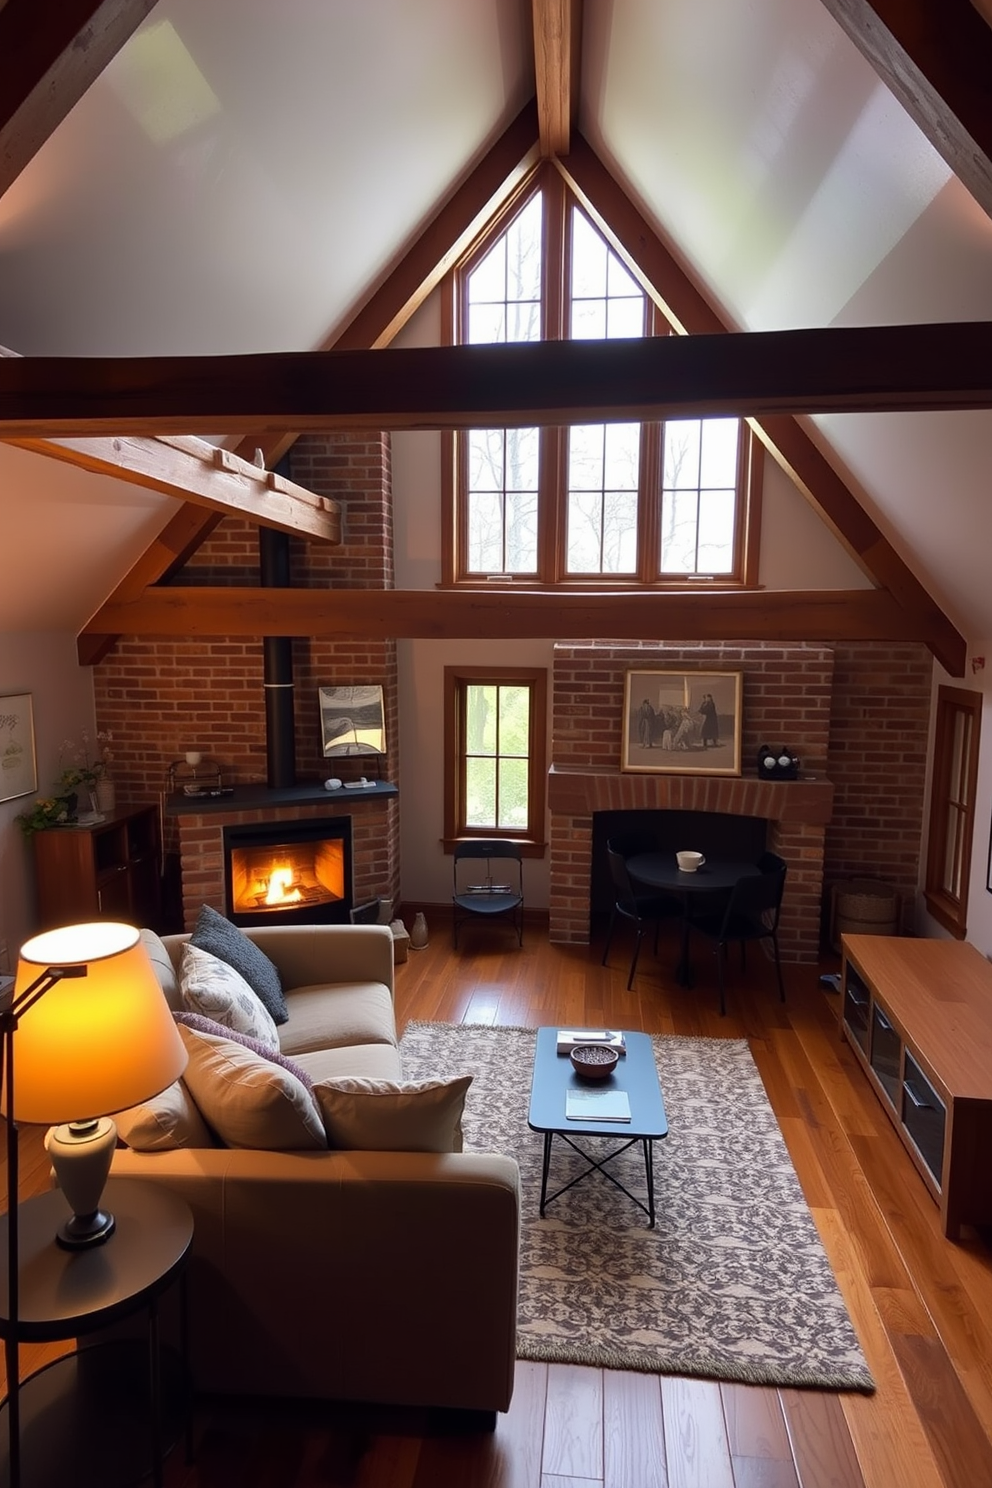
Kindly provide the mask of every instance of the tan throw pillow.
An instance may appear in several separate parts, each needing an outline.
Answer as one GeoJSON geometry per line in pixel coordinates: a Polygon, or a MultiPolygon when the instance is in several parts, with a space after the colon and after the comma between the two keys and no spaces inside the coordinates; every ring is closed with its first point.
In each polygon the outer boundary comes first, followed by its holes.
{"type": "Polygon", "coordinates": [[[318,1108],[304,1084],[288,1069],[233,1041],[177,1025],[190,1057],[183,1078],[205,1121],[225,1146],[261,1150],[312,1150],[328,1146],[318,1108]]]}
{"type": "Polygon", "coordinates": [[[218,957],[187,942],[183,947],[181,969],[181,988],[183,1004],[185,1008],[252,1038],[274,1052],[279,1050],[279,1037],[274,1020],[259,998],[240,973],[218,957]]]}
{"type": "Polygon", "coordinates": [[[343,1077],[316,1082],[313,1090],[323,1119],[329,1147],[342,1149],[435,1152],[460,1152],[463,1146],[461,1120],[465,1097],[473,1076],[467,1075],[447,1081],[399,1082],[343,1077]]]}
{"type": "Polygon", "coordinates": [[[116,1114],[114,1119],[120,1137],[131,1149],[139,1151],[157,1151],[191,1147],[195,1148],[216,1147],[216,1142],[183,1082],[179,1080],[151,1100],[116,1114]]]}

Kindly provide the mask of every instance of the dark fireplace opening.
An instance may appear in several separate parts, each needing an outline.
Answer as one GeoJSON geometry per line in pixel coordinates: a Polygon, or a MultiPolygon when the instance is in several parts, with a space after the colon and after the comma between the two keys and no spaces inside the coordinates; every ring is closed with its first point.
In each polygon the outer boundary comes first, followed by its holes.
{"type": "Polygon", "coordinates": [[[350,816],[286,822],[275,822],[225,827],[223,839],[226,905],[229,918],[237,925],[312,923],[348,923],[353,905],[352,868],[352,824],[350,816]]]}
{"type": "Polygon", "coordinates": [[[606,842],[612,837],[627,833],[645,833],[654,836],[659,851],[694,850],[713,857],[737,861],[756,861],[765,850],[768,824],[765,818],[695,810],[662,809],[594,812],[593,817],[590,916],[608,916],[614,901],[614,892],[606,856],[606,842]]]}

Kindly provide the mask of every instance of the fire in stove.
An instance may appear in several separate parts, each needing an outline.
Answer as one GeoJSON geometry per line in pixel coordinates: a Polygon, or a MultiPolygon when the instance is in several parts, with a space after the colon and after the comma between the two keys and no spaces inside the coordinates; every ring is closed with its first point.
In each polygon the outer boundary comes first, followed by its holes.
{"type": "Polygon", "coordinates": [[[345,868],[343,843],[336,839],[279,846],[275,851],[271,847],[233,848],[231,854],[231,878],[234,912],[255,914],[278,911],[290,906],[319,906],[342,900],[345,896],[345,868]]]}

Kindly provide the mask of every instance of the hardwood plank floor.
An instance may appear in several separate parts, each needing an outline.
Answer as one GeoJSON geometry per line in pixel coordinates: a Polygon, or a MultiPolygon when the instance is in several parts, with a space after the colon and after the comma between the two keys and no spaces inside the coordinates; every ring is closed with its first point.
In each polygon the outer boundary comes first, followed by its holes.
{"type": "MultiPolygon", "coordinates": [[[[633,990],[625,989],[631,944],[618,933],[609,969],[599,966],[600,947],[551,947],[542,931],[528,927],[522,951],[499,930],[467,928],[454,954],[444,912],[433,911],[431,943],[397,969],[397,1015],[401,1029],[411,1018],[518,1025],[622,1026],[652,1032],[748,1038],[879,1390],[872,1396],[766,1389],[632,1373],[519,1363],[512,1406],[491,1435],[466,1432],[429,1413],[248,1401],[204,1401],[196,1409],[196,1460],[188,1465],[178,1447],[167,1462],[167,1488],[544,1488],[928,1488],[977,1488],[992,1483],[992,1251],[988,1237],[967,1230],[960,1245],[944,1240],[933,1203],[838,1031],[839,999],[818,987],[818,971],[837,968],[837,957],[818,967],[786,967],[788,1002],[780,1004],[771,967],[752,951],[745,975],[730,957],[727,1017],[720,1018],[713,956],[696,945],[697,986],[690,991],[674,984],[675,940],[663,939],[657,961],[646,947],[633,990]]],[[[37,1191],[47,1180],[39,1128],[23,1132],[23,1193],[37,1191]]]]}

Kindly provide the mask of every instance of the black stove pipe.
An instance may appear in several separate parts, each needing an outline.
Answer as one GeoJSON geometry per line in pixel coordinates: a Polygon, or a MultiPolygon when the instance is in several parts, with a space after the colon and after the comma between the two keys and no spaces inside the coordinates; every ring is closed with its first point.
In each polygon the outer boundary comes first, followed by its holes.
{"type": "MultiPolygon", "coordinates": [[[[288,788],[296,784],[295,753],[294,685],[291,637],[263,637],[264,682],[266,721],[267,782],[270,789],[288,788]]],[[[290,588],[289,538],[287,534],[269,528],[259,527],[260,580],[263,587],[290,588]]]]}

